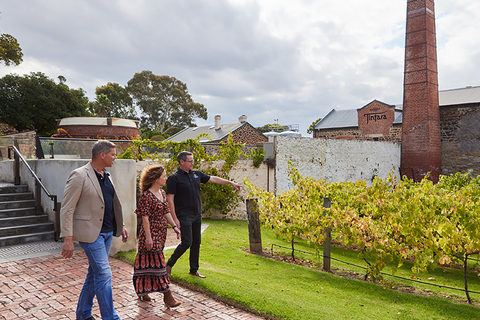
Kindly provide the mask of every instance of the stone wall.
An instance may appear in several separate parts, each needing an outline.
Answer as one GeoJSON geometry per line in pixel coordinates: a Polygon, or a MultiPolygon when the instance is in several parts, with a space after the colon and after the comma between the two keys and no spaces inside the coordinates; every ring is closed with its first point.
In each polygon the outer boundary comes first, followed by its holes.
{"type": "MultiPolygon", "coordinates": [[[[247,123],[236,130],[232,132],[232,138],[235,143],[244,143],[248,145],[255,145],[262,142],[268,142],[268,138],[248,123],[247,123]]],[[[222,141],[227,143],[227,136],[222,141]]]]}
{"type": "MultiPolygon", "coordinates": [[[[36,131],[26,131],[24,132],[7,135],[0,136],[0,160],[8,160],[8,147],[14,145],[14,141],[18,144],[18,148],[24,159],[36,159],[36,131]]],[[[13,160],[13,153],[11,156],[13,160]]]]}
{"type": "Polygon", "coordinates": [[[401,125],[395,124],[388,127],[389,133],[388,135],[383,135],[365,134],[358,128],[333,129],[325,130],[315,130],[313,134],[313,138],[326,139],[343,139],[347,140],[370,141],[378,141],[400,143],[401,141],[401,125]]]}
{"type": "Polygon", "coordinates": [[[448,175],[458,172],[464,173],[471,171],[474,177],[480,175],[480,104],[472,104],[456,107],[444,107],[440,108],[441,133],[442,153],[442,175],[448,175]]]}

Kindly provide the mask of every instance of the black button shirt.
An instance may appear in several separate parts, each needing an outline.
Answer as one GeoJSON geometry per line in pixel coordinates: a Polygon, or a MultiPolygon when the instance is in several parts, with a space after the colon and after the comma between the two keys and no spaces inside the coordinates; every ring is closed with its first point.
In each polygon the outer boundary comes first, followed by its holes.
{"type": "Polygon", "coordinates": [[[208,182],[210,178],[210,176],[198,170],[191,170],[186,172],[179,168],[176,172],[169,176],[167,183],[167,194],[174,194],[175,213],[179,217],[187,215],[196,215],[201,214],[202,209],[201,208],[200,184],[208,182]]]}
{"type": "Polygon", "coordinates": [[[104,171],[104,178],[102,175],[95,171],[97,177],[102,191],[105,206],[104,217],[102,226],[101,233],[114,232],[114,213],[113,206],[114,188],[109,178],[110,174],[106,171],[104,171]]]}

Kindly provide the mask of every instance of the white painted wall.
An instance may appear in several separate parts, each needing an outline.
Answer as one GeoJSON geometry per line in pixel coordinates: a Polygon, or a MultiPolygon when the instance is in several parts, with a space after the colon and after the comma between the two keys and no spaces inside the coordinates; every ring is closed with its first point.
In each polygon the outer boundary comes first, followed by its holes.
{"type": "MultiPolygon", "coordinates": [[[[394,143],[345,140],[329,140],[295,137],[285,137],[279,136],[275,138],[276,169],[268,169],[266,163],[257,168],[252,165],[252,161],[239,161],[229,174],[235,181],[243,185],[243,180],[246,176],[257,187],[278,193],[291,189],[293,185],[288,177],[288,161],[292,161],[295,167],[301,175],[321,179],[326,179],[327,182],[365,180],[369,184],[374,176],[378,176],[384,180],[392,170],[399,178],[400,156],[400,145],[394,143]]],[[[108,169],[114,182],[123,207],[125,224],[130,233],[130,240],[124,245],[118,237],[113,241],[111,253],[132,249],[136,248],[136,217],[134,213],[136,205],[136,182],[142,169],[154,161],[140,161],[117,159],[113,167],[108,169]]],[[[71,171],[87,163],[88,160],[67,160],[46,159],[42,160],[28,160],[30,165],[40,178],[50,193],[58,196],[61,202],[66,179],[71,171]]],[[[13,160],[0,161],[0,182],[13,182],[13,160]]],[[[226,216],[220,213],[214,213],[210,218],[223,219],[247,219],[245,203],[241,202],[233,214],[226,216]]],[[[53,202],[42,193],[42,206],[52,221],[54,221],[53,202]]],[[[22,184],[29,184],[29,189],[34,191],[34,183],[24,165],[21,165],[21,174],[22,184]]],[[[246,197],[247,191],[242,187],[241,195],[246,197]]],[[[221,166],[221,161],[215,165],[221,166]]]]}
{"type": "MultiPolygon", "coordinates": [[[[136,196],[135,190],[136,182],[136,164],[134,160],[121,159],[117,159],[114,163],[113,167],[106,169],[111,173],[111,177],[122,205],[125,225],[130,234],[130,239],[127,243],[123,243],[120,238],[115,238],[112,243],[111,254],[121,251],[127,251],[136,248],[136,217],[134,213],[136,202],[135,200],[136,196]]],[[[57,195],[58,199],[57,201],[62,202],[63,194],[66,181],[71,171],[86,164],[90,160],[69,160],[44,159],[40,160],[27,160],[28,164],[41,180],[44,185],[50,194],[57,195]]],[[[13,165],[13,161],[0,161],[0,182],[14,183],[13,165]]],[[[27,184],[32,192],[35,190],[34,180],[25,165],[21,162],[20,169],[21,184],[27,184]]],[[[54,221],[53,201],[42,192],[42,206],[46,214],[48,214],[50,221],[54,221]]]]}
{"type": "Polygon", "coordinates": [[[401,146],[395,143],[374,141],[336,140],[330,140],[277,136],[275,152],[276,153],[275,192],[278,194],[294,187],[288,176],[288,161],[291,161],[302,176],[312,177],[316,179],[324,179],[328,182],[349,181],[363,180],[370,184],[374,175],[383,179],[387,178],[389,172],[393,171],[399,177],[401,146]]]}

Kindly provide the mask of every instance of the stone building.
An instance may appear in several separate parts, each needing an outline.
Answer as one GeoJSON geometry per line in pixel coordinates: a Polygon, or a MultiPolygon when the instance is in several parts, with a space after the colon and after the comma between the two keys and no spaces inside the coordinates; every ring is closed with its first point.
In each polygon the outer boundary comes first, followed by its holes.
{"type": "MultiPolygon", "coordinates": [[[[480,86],[470,87],[439,91],[441,152],[442,162],[442,174],[446,175],[458,172],[466,172],[470,170],[475,177],[480,174],[480,121],[480,86]]],[[[386,141],[402,143],[402,105],[391,105],[375,100],[360,109],[338,110],[333,109],[314,127],[313,138],[328,139],[344,139],[368,141],[386,141]]]]}
{"type": "Polygon", "coordinates": [[[374,100],[360,109],[338,110],[332,109],[315,127],[313,133],[313,138],[334,139],[344,139],[368,141],[376,141],[401,142],[401,121],[402,111],[400,106],[389,105],[378,100],[374,100]]]}
{"type": "Polygon", "coordinates": [[[199,137],[199,140],[206,149],[207,154],[215,154],[218,150],[218,145],[222,142],[226,143],[230,133],[232,134],[232,138],[235,143],[245,143],[245,147],[243,151],[247,154],[250,153],[250,150],[255,148],[259,145],[263,145],[264,142],[268,142],[268,138],[249,123],[247,121],[247,116],[243,115],[238,118],[238,122],[232,123],[222,124],[220,115],[215,115],[215,124],[210,126],[190,127],[185,129],[165,140],[169,140],[178,142],[199,137]]]}

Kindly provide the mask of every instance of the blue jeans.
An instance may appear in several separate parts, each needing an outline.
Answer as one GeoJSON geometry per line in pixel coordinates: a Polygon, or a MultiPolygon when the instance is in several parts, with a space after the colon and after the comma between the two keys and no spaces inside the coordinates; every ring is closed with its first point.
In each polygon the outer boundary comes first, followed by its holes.
{"type": "Polygon", "coordinates": [[[92,316],[91,312],[92,310],[94,296],[96,296],[101,314],[102,320],[115,320],[120,319],[114,309],[113,302],[112,288],[111,281],[112,275],[108,260],[110,247],[112,242],[113,232],[107,233],[100,233],[96,241],[92,243],[79,242],[88,258],[89,264],[88,272],[78,300],[76,315],[76,319],[86,319],[92,316]]]}

